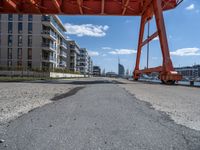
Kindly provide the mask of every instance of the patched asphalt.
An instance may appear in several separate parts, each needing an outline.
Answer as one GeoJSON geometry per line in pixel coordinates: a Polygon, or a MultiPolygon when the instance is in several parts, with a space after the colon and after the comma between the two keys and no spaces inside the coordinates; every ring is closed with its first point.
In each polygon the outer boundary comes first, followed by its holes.
{"type": "MultiPolygon", "coordinates": [[[[175,150],[200,150],[200,132],[184,127],[173,122],[165,113],[154,110],[150,104],[140,101],[123,89],[119,87],[115,83],[104,81],[85,81],[81,81],[81,88],[78,88],[68,93],[54,97],[53,102],[42,107],[34,109],[34,110],[2,126],[0,137],[2,141],[0,144],[0,150],[65,150],[131,150],[139,150],[144,149],[151,150],[175,150]]],[[[78,82],[74,82],[74,84],[78,84],[78,82]]]]}

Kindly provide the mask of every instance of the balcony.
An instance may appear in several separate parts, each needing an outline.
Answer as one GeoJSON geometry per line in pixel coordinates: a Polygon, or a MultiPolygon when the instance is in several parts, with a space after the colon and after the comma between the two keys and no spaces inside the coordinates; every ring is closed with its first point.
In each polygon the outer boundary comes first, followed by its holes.
{"type": "Polygon", "coordinates": [[[65,33],[58,24],[55,19],[51,16],[47,16],[43,15],[41,19],[43,24],[46,26],[50,26],[54,28],[56,30],[64,37],[65,37],[65,33]]]}
{"type": "Polygon", "coordinates": [[[43,30],[41,33],[43,37],[49,39],[56,40],[56,36],[54,32],[50,30],[43,30]]]}
{"type": "Polygon", "coordinates": [[[50,43],[42,43],[42,48],[45,50],[54,51],[55,53],[56,50],[56,46],[54,44],[50,43]]]}
{"type": "Polygon", "coordinates": [[[60,43],[61,48],[67,49],[67,44],[63,42],[60,43]]]}
{"type": "Polygon", "coordinates": [[[66,62],[61,60],[59,64],[59,66],[64,67],[66,67],[66,62]]]}
{"type": "Polygon", "coordinates": [[[42,59],[43,62],[56,63],[56,62],[52,56],[46,57],[43,56],[42,59]]]}
{"type": "Polygon", "coordinates": [[[66,52],[62,51],[60,51],[60,56],[66,58],[67,56],[66,52]]]}

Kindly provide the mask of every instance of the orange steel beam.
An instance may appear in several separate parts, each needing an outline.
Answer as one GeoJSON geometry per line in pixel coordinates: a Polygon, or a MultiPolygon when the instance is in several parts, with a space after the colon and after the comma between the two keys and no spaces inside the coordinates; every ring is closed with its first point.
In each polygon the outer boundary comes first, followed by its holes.
{"type": "Polygon", "coordinates": [[[58,12],[58,13],[62,13],[60,6],[60,3],[59,5],[58,0],[51,0],[51,1],[55,7],[58,12]]]}
{"type": "Polygon", "coordinates": [[[124,6],[124,8],[122,14],[123,16],[125,14],[130,0],[127,0],[124,6]]]}
{"type": "Polygon", "coordinates": [[[102,0],[101,3],[101,13],[103,16],[104,12],[105,4],[105,0],[102,0]]]}
{"type": "Polygon", "coordinates": [[[149,39],[148,37],[143,43],[142,41],[142,47],[148,43],[156,37],[158,36],[158,32],[157,31],[150,36],[149,35],[149,39]]]}
{"type": "Polygon", "coordinates": [[[77,1],[79,8],[80,14],[83,14],[82,4],[82,0],[77,0],[77,1]]]}
{"type": "Polygon", "coordinates": [[[5,0],[1,3],[3,3],[1,9],[5,9],[3,8],[8,7],[9,12],[10,11],[12,10],[10,10],[11,8],[14,12],[15,14],[17,12],[18,14],[19,10],[16,3],[11,0],[5,0]],[[9,9],[9,8],[10,8],[10,9],[9,9]]]}
{"type": "MultiPolygon", "coordinates": [[[[0,0],[0,13],[23,13],[42,14],[58,14],[79,15],[116,15],[133,16],[141,16],[152,3],[152,0],[111,0],[107,1],[103,0],[0,0]],[[21,8],[20,10],[17,8],[21,8]]],[[[166,10],[175,8],[180,2],[180,0],[158,0],[162,2],[163,11],[164,10],[166,10]]]]}

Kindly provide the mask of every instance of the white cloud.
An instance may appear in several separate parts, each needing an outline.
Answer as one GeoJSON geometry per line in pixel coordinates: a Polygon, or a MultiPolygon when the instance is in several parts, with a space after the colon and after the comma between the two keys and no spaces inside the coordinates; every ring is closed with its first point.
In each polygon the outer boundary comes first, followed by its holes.
{"type": "Polygon", "coordinates": [[[158,36],[154,38],[153,41],[155,41],[159,40],[159,37],[158,36]]]}
{"type": "Polygon", "coordinates": [[[102,54],[103,57],[107,56],[107,54],[102,54]]]}
{"type": "Polygon", "coordinates": [[[95,51],[88,51],[89,55],[92,56],[99,56],[99,52],[95,51]]]}
{"type": "Polygon", "coordinates": [[[67,30],[67,34],[71,34],[76,35],[80,37],[85,36],[98,37],[102,37],[106,35],[106,32],[109,28],[109,26],[105,25],[98,25],[88,24],[76,25],[68,23],[67,23],[63,26],[65,26],[67,30]]]}
{"type": "Polygon", "coordinates": [[[180,49],[175,50],[177,51],[170,52],[171,55],[180,56],[195,56],[200,55],[200,49],[198,48],[184,48],[180,49]]]}
{"type": "Polygon", "coordinates": [[[189,5],[187,8],[186,6],[186,10],[191,10],[195,9],[195,5],[193,4],[189,5]]]}
{"type": "Polygon", "coordinates": [[[103,50],[109,50],[113,48],[110,47],[102,47],[103,50]]]}
{"type": "Polygon", "coordinates": [[[132,54],[136,53],[136,50],[128,49],[116,49],[114,50],[109,52],[110,54],[119,55],[125,55],[132,54]]]}

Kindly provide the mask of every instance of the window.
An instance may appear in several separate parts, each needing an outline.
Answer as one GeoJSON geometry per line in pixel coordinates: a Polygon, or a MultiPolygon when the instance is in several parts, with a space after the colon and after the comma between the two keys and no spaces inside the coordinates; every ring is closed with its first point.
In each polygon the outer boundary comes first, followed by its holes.
{"type": "Polygon", "coordinates": [[[12,48],[8,48],[8,57],[7,55],[8,59],[12,59],[12,48]]]}
{"type": "Polygon", "coordinates": [[[13,20],[13,15],[11,14],[8,15],[8,20],[11,21],[13,20]]]}
{"type": "Polygon", "coordinates": [[[8,35],[8,46],[12,46],[12,35],[8,35]]]}
{"type": "Polygon", "coordinates": [[[11,67],[12,66],[12,62],[13,61],[9,60],[7,62],[8,67],[11,67]]]}
{"type": "Polygon", "coordinates": [[[18,48],[17,58],[20,59],[22,59],[22,48],[18,48]]]}
{"type": "Polygon", "coordinates": [[[23,27],[22,22],[19,22],[18,25],[18,33],[21,34],[23,29],[23,27]]]}
{"type": "Polygon", "coordinates": [[[29,60],[27,65],[29,70],[30,69],[32,68],[32,62],[30,61],[29,60]]]}
{"type": "Polygon", "coordinates": [[[29,60],[32,59],[32,48],[28,48],[28,58],[29,60]]]}
{"type": "Polygon", "coordinates": [[[32,23],[28,23],[28,33],[31,34],[32,32],[32,23]]]}
{"type": "Polygon", "coordinates": [[[20,67],[22,66],[22,61],[21,60],[17,62],[17,66],[20,67]]]}
{"type": "Polygon", "coordinates": [[[23,16],[24,15],[20,14],[18,16],[18,21],[22,21],[23,20],[23,16]]]}
{"type": "Polygon", "coordinates": [[[22,44],[22,35],[18,35],[18,46],[20,46],[21,48],[22,44]]]}
{"type": "Polygon", "coordinates": [[[12,22],[8,22],[8,33],[12,33],[12,22]]]}
{"type": "Polygon", "coordinates": [[[28,35],[28,47],[32,47],[32,35],[28,35]]]}
{"type": "Polygon", "coordinates": [[[33,19],[33,15],[28,15],[28,21],[32,21],[33,19]]]}

